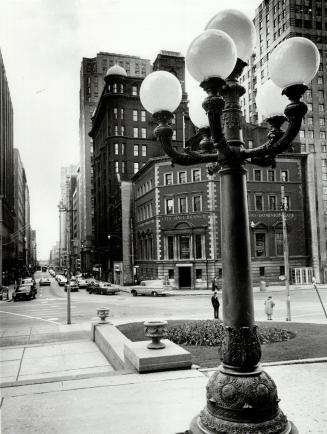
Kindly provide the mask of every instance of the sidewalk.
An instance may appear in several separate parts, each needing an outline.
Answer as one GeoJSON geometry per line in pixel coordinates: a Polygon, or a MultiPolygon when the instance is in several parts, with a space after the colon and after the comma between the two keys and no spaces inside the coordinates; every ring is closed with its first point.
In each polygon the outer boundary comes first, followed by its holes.
{"type": "MultiPolygon", "coordinates": [[[[104,434],[171,434],[184,432],[189,426],[190,421],[205,406],[207,377],[214,371],[201,372],[196,370],[183,370],[144,374],[130,374],[70,380],[59,380],[55,382],[2,388],[2,434],[104,434]]],[[[325,434],[327,427],[327,378],[326,374],[327,363],[280,366],[270,366],[265,368],[277,384],[281,408],[290,420],[294,422],[301,434],[325,434]]]]}

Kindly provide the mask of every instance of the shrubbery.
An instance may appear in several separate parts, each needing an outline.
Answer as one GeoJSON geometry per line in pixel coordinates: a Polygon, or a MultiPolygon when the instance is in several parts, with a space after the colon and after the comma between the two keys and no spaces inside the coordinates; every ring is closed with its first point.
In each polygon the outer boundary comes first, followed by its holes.
{"type": "MultiPolygon", "coordinates": [[[[174,327],[168,329],[167,338],[177,344],[191,345],[196,346],[221,346],[223,335],[223,328],[221,322],[213,320],[200,320],[198,321],[186,322],[178,326],[174,327]]],[[[258,327],[258,334],[261,345],[274,342],[281,342],[294,338],[295,334],[284,329],[273,327],[258,327]]]]}

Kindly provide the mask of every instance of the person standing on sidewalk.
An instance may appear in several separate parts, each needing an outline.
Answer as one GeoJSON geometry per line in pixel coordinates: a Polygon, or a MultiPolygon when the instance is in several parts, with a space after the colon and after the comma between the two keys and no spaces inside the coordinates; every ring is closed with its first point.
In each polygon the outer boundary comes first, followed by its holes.
{"type": "Polygon", "coordinates": [[[219,319],[219,310],[220,304],[218,296],[218,292],[219,291],[215,290],[213,296],[211,298],[212,305],[214,310],[214,317],[215,319],[219,319]]]}
{"type": "Polygon", "coordinates": [[[275,305],[275,303],[272,298],[272,296],[268,296],[264,303],[265,307],[265,311],[268,320],[272,320],[273,309],[275,305]]]}

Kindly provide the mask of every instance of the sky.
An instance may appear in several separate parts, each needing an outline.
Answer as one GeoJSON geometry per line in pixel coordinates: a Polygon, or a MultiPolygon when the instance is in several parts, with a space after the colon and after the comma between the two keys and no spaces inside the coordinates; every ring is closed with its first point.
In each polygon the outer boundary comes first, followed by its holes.
{"type": "MultiPolygon", "coordinates": [[[[79,76],[82,57],[94,57],[101,51],[135,55],[154,61],[160,50],[178,51],[184,55],[190,43],[204,28],[211,17],[221,10],[231,8],[242,10],[252,19],[260,0],[114,0],[1,0],[0,13],[0,46],[5,66],[14,112],[14,146],[19,149],[29,185],[31,208],[31,227],[36,230],[38,259],[48,259],[50,250],[59,238],[59,218],[57,206],[60,198],[60,167],[79,163],[79,76]]],[[[192,84],[187,79],[186,90],[192,84]]]]}

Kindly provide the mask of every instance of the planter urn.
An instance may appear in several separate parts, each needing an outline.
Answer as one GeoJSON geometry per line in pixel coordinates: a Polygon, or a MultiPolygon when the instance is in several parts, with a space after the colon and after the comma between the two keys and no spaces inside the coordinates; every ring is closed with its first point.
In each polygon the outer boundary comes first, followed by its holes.
{"type": "Polygon", "coordinates": [[[100,307],[102,308],[97,308],[97,315],[100,319],[100,324],[103,323],[107,323],[106,319],[109,315],[110,314],[110,310],[108,308],[100,307]]]}
{"type": "Polygon", "coordinates": [[[167,331],[167,321],[163,321],[158,320],[154,321],[146,321],[144,322],[144,326],[145,336],[146,336],[152,339],[152,340],[147,346],[147,348],[152,349],[161,349],[165,348],[165,344],[159,340],[162,338],[166,335],[167,331]]]}

